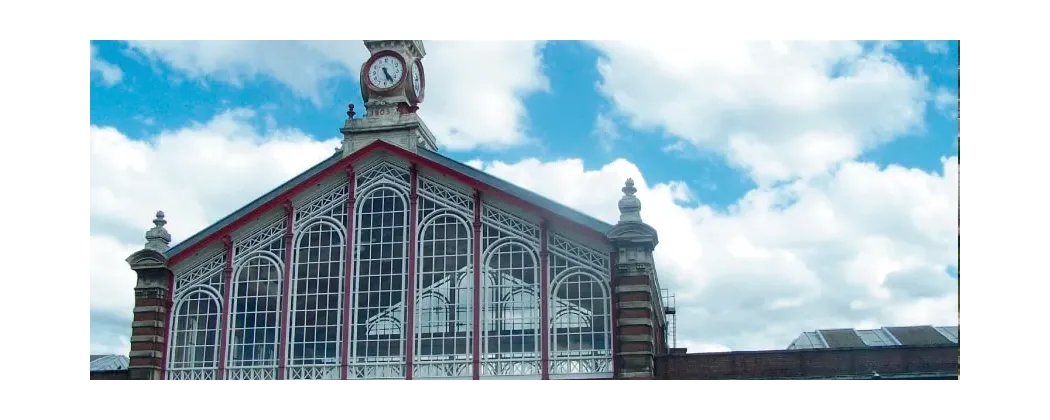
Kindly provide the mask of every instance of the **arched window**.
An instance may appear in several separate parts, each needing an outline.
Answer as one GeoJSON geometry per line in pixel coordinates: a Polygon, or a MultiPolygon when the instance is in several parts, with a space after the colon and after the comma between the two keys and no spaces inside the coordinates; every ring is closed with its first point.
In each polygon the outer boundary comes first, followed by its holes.
{"type": "Polygon", "coordinates": [[[481,375],[488,376],[539,375],[540,341],[540,302],[538,290],[538,266],[534,251],[525,243],[512,239],[495,241],[485,256],[483,271],[485,280],[482,295],[483,312],[482,351],[481,360],[482,366],[481,375]]]}
{"type": "Polygon", "coordinates": [[[552,282],[549,309],[550,317],[550,374],[600,373],[610,371],[609,363],[611,356],[611,304],[608,287],[598,276],[585,269],[576,268],[566,270],[552,282]]]}
{"type": "Polygon", "coordinates": [[[405,318],[405,297],[407,293],[407,266],[408,208],[405,194],[389,183],[380,183],[375,187],[362,193],[356,210],[354,263],[355,267],[354,286],[353,324],[350,331],[352,340],[349,378],[404,378],[404,373],[406,337],[402,328],[405,318]],[[389,327],[378,331],[371,323],[381,319],[390,319],[389,327]]]}
{"type": "MultiPolygon", "coordinates": [[[[473,314],[472,244],[469,226],[463,217],[439,210],[423,220],[419,236],[417,264],[415,342],[414,377],[445,377],[471,374],[473,314]]],[[[424,207],[430,207],[427,199],[422,199],[424,207]]]]}
{"type": "Polygon", "coordinates": [[[341,228],[335,224],[336,220],[322,219],[308,224],[296,234],[295,249],[290,318],[288,364],[288,379],[317,379],[339,377],[337,368],[341,361],[340,350],[343,268],[346,251],[341,228]]]}
{"type": "Polygon", "coordinates": [[[234,277],[231,321],[229,331],[227,370],[227,379],[276,379],[276,370],[278,359],[282,286],[282,269],[278,258],[268,252],[259,252],[236,264],[234,277]]]}
{"type": "Polygon", "coordinates": [[[218,355],[218,335],[221,310],[220,300],[216,292],[205,287],[196,287],[176,299],[171,335],[171,341],[167,375],[167,379],[187,379],[192,380],[215,379],[218,355]]]}

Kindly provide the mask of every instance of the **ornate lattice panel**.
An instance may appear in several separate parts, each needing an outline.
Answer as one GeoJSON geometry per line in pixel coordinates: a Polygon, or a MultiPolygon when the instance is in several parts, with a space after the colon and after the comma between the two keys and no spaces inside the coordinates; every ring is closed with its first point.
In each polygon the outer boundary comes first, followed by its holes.
{"type": "Polygon", "coordinates": [[[267,247],[286,232],[286,218],[280,217],[257,231],[243,238],[236,240],[234,244],[234,261],[237,262],[253,252],[267,247]]]}
{"type": "Polygon", "coordinates": [[[169,343],[168,369],[175,371],[210,371],[217,368],[218,352],[219,321],[221,316],[220,300],[216,291],[207,285],[199,285],[185,292],[175,300],[169,343]]]}
{"type": "Polygon", "coordinates": [[[255,367],[228,367],[225,371],[227,381],[228,380],[273,380],[277,379],[277,369],[273,367],[267,367],[263,368],[255,367]]]}
{"type": "Polygon", "coordinates": [[[295,245],[292,292],[290,312],[290,329],[288,357],[288,364],[294,367],[303,366],[299,371],[300,379],[304,379],[320,370],[305,367],[335,367],[341,363],[342,301],[343,269],[346,250],[342,227],[331,222],[328,216],[309,223],[300,230],[295,239],[295,245]]]}
{"type": "Polygon", "coordinates": [[[311,366],[289,367],[287,371],[286,379],[295,380],[336,380],[340,379],[339,368],[338,366],[333,365],[331,366],[311,366]]]}
{"type": "Polygon", "coordinates": [[[438,201],[427,195],[420,196],[420,221],[417,261],[413,378],[436,377],[472,376],[473,294],[473,258],[472,229],[468,221],[471,215],[462,209],[438,201]]]}
{"type": "MultiPolygon", "coordinates": [[[[295,211],[295,226],[304,226],[303,221],[309,220],[319,215],[332,213],[332,207],[345,206],[348,191],[346,183],[341,183],[308,203],[297,207],[295,211]]],[[[341,224],[345,224],[345,221],[340,221],[341,224]]]]}
{"type": "Polygon", "coordinates": [[[366,360],[348,367],[348,379],[403,379],[406,377],[404,369],[405,365],[403,360],[386,361],[382,359],[376,360],[366,360]]]}
{"type": "Polygon", "coordinates": [[[551,232],[549,235],[549,252],[560,254],[576,263],[587,266],[599,272],[605,272],[609,270],[610,265],[609,256],[609,252],[602,252],[578,243],[556,233],[551,232]]]}
{"type": "Polygon", "coordinates": [[[482,334],[481,375],[540,375],[539,362],[541,355],[541,327],[539,288],[539,262],[536,251],[533,246],[486,223],[482,227],[485,242],[490,244],[485,249],[482,259],[482,334]]]}
{"type": "MultiPolygon", "coordinates": [[[[418,179],[418,191],[421,196],[426,198],[435,202],[435,207],[439,207],[449,209],[468,216],[472,216],[474,205],[474,198],[442,183],[420,176],[418,179]]],[[[421,215],[421,219],[426,215],[421,215]]]]}
{"type": "MultiPolygon", "coordinates": [[[[176,294],[183,290],[202,282],[210,281],[215,274],[221,272],[225,266],[226,260],[225,251],[220,251],[215,255],[205,259],[195,266],[184,271],[175,274],[175,290],[176,294]]],[[[220,287],[220,296],[223,291],[220,287]]]]}
{"type": "Polygon", "coordinates": [[[409,172],[404,168],[396,165],[390,162],[382,161],[362,171],[357,177],[357,185],[356,192],[359,194],[367,190],[377,184],[385,182],[408,188],[411,178],[409,172]]]}
{"type": "MultiPolygon", "coordinates": [[[[515,237],[538,246],[539,240],[539,228],[536,224],[532,223],[510,213],[487,204],[482,204],[482,219],[487,229],[495,229],[501,231],[501,236],[496,234],[486,235],[485,239],[496,238],[507,236],[515,237]]],[[[483,246],[487,249],[491,244],[487,242],[483,246]]]]}
{"type": "Polygon", "coordinates": [[[353,309],[350,329],[351,341],[350,367],[348,371],[351,377],[358,378],[366,377],[385,378],[397,371],[404,373],[404,364],[406,360],[405,301],[408,286],[407,271],[409,208],[406,191],[393,182],[383,182],[366,191],[357,201],[355,228],[354,278],[353,309]]]}
{"type": "Polygon", "coordinates": [[[168,380],[216,380],[216,369],[168,369],[166,375],[168,380]]]}
{"type": "Polygon", "coordinates": [[[278,348],[280,344],[281,312],[283,290],[283,271],[284,237],[280,237],[261,249],[235,262],[228,341],[227,369],[228,375],[247,375],[242,377],[231,377],[231,379],[252,379],[259,374],[242,372],[252,371],[239,368],[267,368],[261,371],[275,371],[278,361],[278,348]],[[238,368],[232,370],[240,373],[231,373],[231,368],[238,368]]]}
{"type": "Polygon", "coordinates": [[[553,375],[612,372],[612,336],[611,303],[608,257],[597,251],[574,242],[556,233],[550,233],[549,259],[550,299],[548,304],[550,351],[549,373],[553,375]]]}

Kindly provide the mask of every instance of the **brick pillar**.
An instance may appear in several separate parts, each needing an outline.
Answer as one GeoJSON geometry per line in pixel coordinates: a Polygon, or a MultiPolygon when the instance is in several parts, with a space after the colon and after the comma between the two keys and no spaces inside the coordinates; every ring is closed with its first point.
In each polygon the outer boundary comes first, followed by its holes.
{"type": "Polygon", "coordinates": [[[661,318],[659,314],[662,308],[652,255],[658,240],[656,231],[640,219],[641,202],[634,196],[635,190],[632,179],[628,179],[622,191],[626,195],[619,201],[620,221],[607,234],[616,252],[614,276],[612,283],[615,296],[615,325],[617,341],[614,345],[614,352],[618,369],[614,376],[624,379],[653,379],[655,375],[655,357],[658,353],[656,336],[659,330],[661,318]]]}
{"type": "Polygon", "coordinates": [[[137,282],[134,289],[135,299],[134,314],[132,328],[129,373],[130,379],[162,379],[167,342],[167,334],[168,312],[171,307],[169,289],[171,274],[167,266],[168,260],[164,254],[170,242],[170,235],[163,227],[166,223],[163,212],[158,211],[154,220],[155,227],[146,232],[147,243],[144,248],[128,257],[126,261],[137,276],[137,282]]]}

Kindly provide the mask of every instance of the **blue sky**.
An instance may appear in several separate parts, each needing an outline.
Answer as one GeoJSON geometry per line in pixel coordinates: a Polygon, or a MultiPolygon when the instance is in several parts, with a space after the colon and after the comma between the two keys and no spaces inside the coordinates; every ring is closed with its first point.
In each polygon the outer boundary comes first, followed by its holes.
{"type": "MultiPolygon", "coordinates": [[[[780,348],[805,329],[914,323],[955,324],[955,251],[957,143],[958,46],[956,42],[841,43],[794,46],[716,45],[664,50],[646,44],[560,42],[427,44],[428,94],[420,113],[446,146],[442,152],[602,218],[614,218],[618,187],[628,175],[642,180],[643,217],[661,231],[660,275],[680,296],[680,340],[697,349],[780,348]]],[[[92,163],[92,350],[118,352],[129,327],[132,279],[119,253],[139,248],[153,208],[166,207],[176,242],[330,153],[349,102],[363,112],[356,73],[367,52],[358,40],[344,43],[151,43],[93,42],[91,85],[92,163]],[[197,173],[213,169],[231,193],[179,175],[180,168],[197,173]],[[285,168],[266,155],[280,145],[290,162],[285,168]],[[169,203],[155,188],[177,192],[184,203],[169,203]],[[207,155],[210,167],[193,167],[192,153],[207,155]]]]}

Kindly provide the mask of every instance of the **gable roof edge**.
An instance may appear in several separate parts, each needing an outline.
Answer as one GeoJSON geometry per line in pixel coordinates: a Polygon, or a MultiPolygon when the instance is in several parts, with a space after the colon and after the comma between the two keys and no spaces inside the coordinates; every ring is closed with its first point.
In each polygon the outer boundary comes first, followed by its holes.
{"type": "Polygon", "coordinates": [[[177,244],[164,253],[171,265],[178,263],[212,242],[216,235],[225,236],[242,225],[241,220],[251,220],[253,215],[257,217],[283,202],[280,198],[289,199],[310,184],[306,181],[327,177],[346,166],[338,164],[343,161],[348,165],[381,150],[411,161],[420,160],[470,179],[495,191],[482,191],[488,193],[497,192],[494,197],[529,211],[531,207],[548,212],[556,218],[563,219],[607,242],[606,233],[614,226],[588,215],[482,171],[430,150],[421,149],[414,153],[382,141],[376,141],[344,157],[338,152],[200,231],[177,244]]]}

